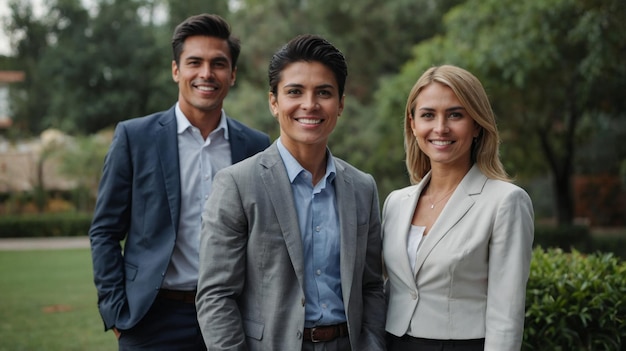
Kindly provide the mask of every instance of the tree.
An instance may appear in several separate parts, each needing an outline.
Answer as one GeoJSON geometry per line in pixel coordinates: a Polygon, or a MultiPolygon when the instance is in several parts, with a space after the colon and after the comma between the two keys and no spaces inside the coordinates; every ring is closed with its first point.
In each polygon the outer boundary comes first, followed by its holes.
{"type": "MultiPolygon", "coordinates": [[[[571,183],[575,153],[578,144],[596,131],[593,124],[581,122],[596,119],[600,114],[618,116],[624,108],[623,91],[626,91],[626,68],[621,62],[626,52],[626,7],[618,0],[531,0],[520,2],[513,0],[469,0],[446,15],[446,33],[417,46],[413,58],[389,85],[407,91],[422,71],[432,64],[452,63],[468,68],[482,80],[490,95],[502,130],[505,164],[522,173],[535,174],[547,170],[552,174],[558,223],[568,224],[573,221],[573,202],[571,183]]],[[[392,109],[388,114],[398,114],[399,110],[392,109]]],[[[387,99],[395,99],[386,94],[387,99]]]]}
{"type": "Polygon", "coordinates": [[[12,13],[6,18],[5,27],[9,35],[9,39],[14,50],[16,69],[25,71],[25,82],[16,85],[16,89],[12,91],[11,97],[14,108],[14,125],[27,134],[38,134],[42,129],[39,123],[40,118],[45,114],[49,104],[48,92],[49,88],[45,80],[37,71],[37,66],[48,46],[48,33],[51,26],[44,20],[38,20],[34,17],[32,3],[29,1],[11,0],[8,5],[12,13]],[[30,100],[35,95],[36,99],[30,100]]]}

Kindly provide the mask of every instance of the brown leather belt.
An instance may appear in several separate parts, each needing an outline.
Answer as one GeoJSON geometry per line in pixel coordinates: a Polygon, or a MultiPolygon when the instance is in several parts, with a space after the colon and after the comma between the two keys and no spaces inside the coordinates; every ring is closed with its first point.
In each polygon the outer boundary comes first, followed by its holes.
{"type": "Polygon", "coordinates": [[[196,291],[182,291],[176,290],[160,289],[157,296],[160,298],[172,300],[179,301],[186,303],[195,303],[196,291]]]}
{"type": "Polygon", "coordinates": [[[348,336],[348,330],[347,323],[343,323],[334,325],[326,326],[322,326],[311,328],[304,328],[304,340],[314,342],[326,342],[331,341],[337,338],[342,337],[348,336]]]}

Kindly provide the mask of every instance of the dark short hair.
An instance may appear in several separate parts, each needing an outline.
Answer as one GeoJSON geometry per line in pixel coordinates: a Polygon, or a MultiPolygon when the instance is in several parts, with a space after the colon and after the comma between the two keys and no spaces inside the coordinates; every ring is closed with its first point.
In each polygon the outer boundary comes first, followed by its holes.
{"type": "Polygon", "coordinates": [[[277,93],[277,86],[281,78],[281,74],[285,67],[292,63],[301,61],[314,62],[319,62],[326,66],[334,73],[338,85],[339,97],[343,96],[347,74],[347,65],[344,55],[335,47],[329,42],[320,36],[308,34],[304,34],[293,38],[273,55],[269,65],[268,72],[270,90],[275,96],[277,93]]]}
{"type": "Polygon", "coordinates": [[[187,38],[191,36],[205,36],[216,37],[227,41],[230,51],[233,70],[236,66],[240,50],[240,43],[239,39],[231,34],[230,25],[220,16],[213,14],[202,14],[189,17],[181,23],[175,28],[172,40],[173,58],[178,66],[180,62],[180,56],[183,50],[184,43],[187,38]]]}

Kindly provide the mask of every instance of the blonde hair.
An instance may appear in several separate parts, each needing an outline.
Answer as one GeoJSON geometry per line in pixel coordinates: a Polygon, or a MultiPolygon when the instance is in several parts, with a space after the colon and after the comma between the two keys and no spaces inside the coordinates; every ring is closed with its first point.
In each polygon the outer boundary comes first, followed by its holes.
{"type": "Polygon", "coordinates": [[[499,148],[500,140],[493,112],[486,93],[480,81],[468,71],[452,65],[443,65],[430,68],[422,74],[411,90],[406,105],[404,127],[404,143],[406,155],[406,165],[412,185],[418,182],[431,170],[430,159],[419,147],[411,128],[411,120],[413,116],[417,97],[425,87],[434,82],[442,84],[450,88],[455,94],[472,119],[482,128],[472,144],[471,157],[471,162],[477,164],[482,173],[489,178],[510,181],[509,177],[504,169],[499,157],[499,148]]]}

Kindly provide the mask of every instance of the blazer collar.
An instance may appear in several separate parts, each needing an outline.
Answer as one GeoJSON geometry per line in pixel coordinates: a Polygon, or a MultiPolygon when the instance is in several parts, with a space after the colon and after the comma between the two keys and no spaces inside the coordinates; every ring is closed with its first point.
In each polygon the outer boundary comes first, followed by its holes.
{"type": "Polygon", "coordinates": [[[154,142],[158,145],[159,162],[163,176],[165,188],[169,205],[170,215],[175,228],[177,228],[179,223],[179,217],[181,196],[180,183],[179,161],[177,135],[177,126],[175,114],[175,107],[172,107],[158,118],[158,126],[155,131],[155,138],[154,142]]]}
{"type": "MultiPolygon", "coordinates": [[[[475,163],[461,181],[459,185],[452,195],[441,213],[429,232],[428,237],[424,242],[417,254],[415,270],[417,275],[424,262],[433,249],[442,238],[464,217],[475,202],[473,196],[481,193],[485,185],[488,178],[481,172],[475,163]]],[[[415,190],[421,192],[430,179],[430,171],[415,190]]]]}
{"type": "Polygon", "coordinates": [[[283,235],[289,256],[296,275],[301,287],[304,287],[304,274],[303,247],[296,209],[292,206],[293,198],[291,186],[288,175],[281,158],[275,140],[275,142],[259,155],[259,162],[261,166],[260,178],[266,195],[268,196],[274,208],[277,219],[283,235]]]}

